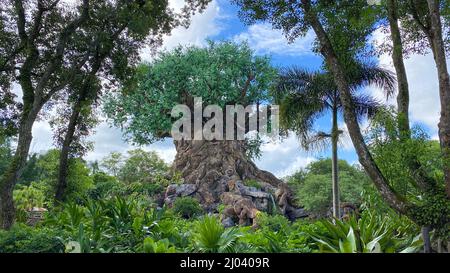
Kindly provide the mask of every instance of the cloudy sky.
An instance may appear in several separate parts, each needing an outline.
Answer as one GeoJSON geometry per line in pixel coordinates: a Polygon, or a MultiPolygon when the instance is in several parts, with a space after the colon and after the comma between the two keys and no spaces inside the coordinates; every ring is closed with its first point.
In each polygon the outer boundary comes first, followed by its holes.
{"type": "MultiPolygon", "coordinates": [[[[169,50],[180,44],[203,46],[206,39],[219,40],[247,41],[257,54],[265,54],[271,57],[273,65],[278,67],[293,65],[316,69],[321,65],[321,58],[311,51],[311,45],[314,39],[314,34],[310,33],[289,45],[280,32],[272,29],[270,25],[264,24],[245,25],[241,23],[237,15],[237,8],[225,0],[213,0],[204,12],[194,16],[188,29],[183,28],[175,29],[170,36],[166,37],[162,50],[169,50]]],[[[437,75],[432,55],[412,56],[406,61],[406,66],[411,88],[411,122],[420,124],[428,131],[431,137],[437,138],[437,124],[439,116],[439,105],[437,75]]],[[[270,142],[262,146],[263,156],[255,163],[261,168],[272,172],[279,177],[291,174],[319,157],[328,157],[328,151],[313,154],[302,151],[299,146],[296,137],[292,135],[284,141],[270,142]]],[[[130,149],[136,148],[123,141],[121,131],[116,128],[112,128],[107,122],[101,122],[90,139],[94,142],[94,149],[86,156],[86,160],[99,160],[111,152],[125,152],[130,149]]],[[[31,147],[31,152],[42,152],[52,147],[52,137],[50,127],[47,122],[37,122],[33,128],[33,141],[31,147]]],[[[168,163],[172,162],[176,153],[171,140],[167,140],[143,147],[147,150],[154,150],[168,163]]],[[[358,160],[348,139],[339,152],[339,157],[347,160],[352,164],[358,160]]],[[[318,121],[317,129],[329,130],[330,116],[325,116],[318,121]]],[[[379,62],[383,67],[394,69],[389,56],[381,56],[379,62]]],[[[371,93],[382,99],[381,91],[369,87],[366,91],[371,93]]],[[[145,60],[150,60],[150,52],[144,49],[141,56],[145,60]]],[[[382,40],[382,34],[377,32],[374,36],[375,41],[382,40]]],[[[181,0],[173,0],[172,4],[175,8],[179,7],[181,0]]],[[[345,129],[344,123],[340,121],[341,126],[345,129]]]]}

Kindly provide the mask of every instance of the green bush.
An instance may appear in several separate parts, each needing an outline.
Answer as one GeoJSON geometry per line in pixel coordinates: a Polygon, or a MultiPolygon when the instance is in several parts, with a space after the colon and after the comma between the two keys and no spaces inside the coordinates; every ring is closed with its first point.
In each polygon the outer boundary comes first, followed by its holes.
{"type": "MultiPolygon", "coordinates": [[[[287,178],[287,183],[295,190],[297,202],[310,212],[313,216],[324,217],[332,205],[332,194],[331,159],[321,159],[308,165],[305,170],[301,170],[297,173],[287,178]]],[[[339,176],[340,196],[341,202],[348,202],[357,206],[362,203],[361,193],[371,186],[370,181],[364,171],[356,166],[352,166],[342,159],[338,161],[339,176]]]]}
{"type": "Polygon", "coordinates": [[[111,176],[103,172],[98,172],[92,175],[94,186],[89,192],[89,196],[94,199],[100,199],[108,197],[115,194],[116,193],[120,192],[123,187],[124,189],[124,184],[120,182],[113,176],[111,176]]]}
{"type": "Polygon", "coordinates": [[[35,228],[27,226],[23,224],[17,224],[8,231],[0,230],[0,253],[64,253],[65,246],[61,237],[61,233],[56,230],[45,228],[35,228]]]}
{"type": "Polygon", "coordinates": [[[203,211],[197,199],[190,197],[182,197],[176,199],[173,206],[174,211],[184,218],[190,218],[197,215],[201,214],[203,211]]]}
{"type": "Polygon", "coordinates": [[[34,207],[38,207],[42,208],[45,204],[45,195],[44,191],[37,186],[35,182],[31,182],[30,186],[21,185],[17,185],[17,189],[14,190],[13,194],[16,210],[16,220],[19,222],[26,222],[27,218],[28,211],[29,211],[34,207]]]}
{"type": "Polygon", "coordinates": [[[284,216],[279,214],[273,215],[269,215],[265,213],[259,213],[257,217],[257,220],[258,224],[261,228],[268,229],[275,232],[287,232],[290,228],[290,224],[288,219],[284,216]]]}
{"type": "Polygon", "coordinates": [[[253,187],[257,189],[261,189],[262,187],[260,183],[256,180],[252,179],[247,179],[243,181],[244,185],[249,187],[253,187]]]}

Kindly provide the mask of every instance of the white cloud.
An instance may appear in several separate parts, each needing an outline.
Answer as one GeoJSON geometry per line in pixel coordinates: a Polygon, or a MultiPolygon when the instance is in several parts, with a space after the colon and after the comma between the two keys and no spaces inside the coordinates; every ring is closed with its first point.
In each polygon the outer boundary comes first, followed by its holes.
{"type": "Polygon", "coordinates": [[[96,133],[89,139],[95,143],[94,150],[88,154],[85,158],[89,161],[100,160],[112,152],[119,152],[124,154],[128,151],[134,149],[141,148],[147,151],[154,151],[167,163],[172,163],[175,157],[176,151],[174,146],[170,140],[166,140],[162,141],[149,145],[142,146],[140,147],[129,144],[123,140],[121,131],[117,128],[111,127],[105,122],[102,122],[96,129],[96,133]]]}
{"type": "Polygon", "coordinates": [[[33,126],[32,131],[33,138],[30,146],[30,150],[33,152],[40,153],[44,152],[53,147],[53,137],[50,125],[47,121],[37,121],[39,122],[35,122],[33,126]]]}
{"type": "MultiPolygon", "coordinates": [[[[212,0],[202,13],[195,14],[191,19],[190,25],[187,29],[184,27],[178,27],[172,30],[171,34],[165,37],[161,50],[169,50],[181,45],[190,45],[201,46],[205,44],[205,40],[209,37],[219,34],[222,29],[220,22],[221,19],[226,17],[222,13],[220,8],[216,0],[212,0]]],[[[152,58],[151,53],[149,48],[144,48],[141,53],[141,57],[146,61],[150,61],[152,58]]],[[[170,1],[172,7],[176,10],[183,6],[184,1],[177,0],[175,1],[170,1]]]]}
{"type": "Polygon", "coordinates": [[[270,142],[264,144],[261,148],[262,154],[260,159],[255,162],[259,168],[272,172],[276,176],[281,178],[294,173],[315,160],[315,158],[301,150],[300,146],[295,134],[290,134],[289,137],[282,141],[270,142]]]}
{"type": "Polygon", "coordinates": [[[288,43],[282,31],[273,29],[270,24],[264,23],[250,25],[247,31],[235,36],[233,39],[236,41],[248,41],[249,45],[259,54],[275,54],[296,56],[303,55],[309,55],[313,54],[312,49],[312,44],[315,38],[314,32],[310,31],[303,37],[298,38],[292,43],[288,43]]]}

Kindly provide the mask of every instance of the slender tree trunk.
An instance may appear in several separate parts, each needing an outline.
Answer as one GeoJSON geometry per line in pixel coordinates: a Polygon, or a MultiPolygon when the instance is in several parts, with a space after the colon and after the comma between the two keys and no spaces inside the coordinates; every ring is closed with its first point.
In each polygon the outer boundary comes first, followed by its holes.
{"type": "Polygon", "coordinates": [[[56,190],[55,199],[60,202],[64,200],[64,196],[67,186],[67,182],[69,158],[70,147],[72,143],[76,127],[77,127],[79,117],[81,109],[81,101],[77,100],[73,108],[73,110],[69,120],[69,122],[65,137],[63,143],[60,154],[58,176],[58,181],[56,190]]]}
{"type": "Polygon", "coordinates": [[[311,0],[302,0],[306,18],[311,25],[319,40],[321,53],[324,57],[337,85],[341,95],[341,102],[343,106],[344,114],[344,119],[360,162],[375,185],[383,197],[391,207],[401,213],[407,213],[407,208],[405,201],[397,195],[379,169],[365,143],[358,122],[353,105],[350,87],[346,79],[345,70],[340,63],[329,39],[322,25],[314,11],[311,9],[311,0]]]}
{"type": "Polygon", "coordinates": [[[442,249],[442,239],[440,238],[438,238],[437,243],[437,251],[438,253],[442,253],[443,252],[442,249]]]}
{"type": "MultiPolygon", "coordinates": [[[[70,147],[73,141],[75,131],[78,125],[78,122],[83,105],[88,103],[92,103],[95,98],[96,93],[91,95],[90,92],[94,92],[92,85],[95,76],[100,69],[104,60],[109,56],[113,48],[112,46],[102,48],[97,41],[95,45],[98,49],[93,56],[94,60],[91,70],[85,79],[82,86],[78,97],[73,108],[73,111],[70,118],[66,134],[64,138],[63,144],[61,149],[57,184],[55,198],[58,201],[63,201],[65,191],[67,187],[67,181],[70,147]]],[[[117,31],[112,34],[109,42],[114,43],[121,33],[125,30],[127,23],[119,27],[117,31]]]]}
{"type": "Polygon", "coordinates": [[[431,25],[430,32],[430,38],[437,70],[438,74],[440,103],[441,109],[440,121],[438,125],[439,131],[439,136],[441,148],[444,158],[444,171],[447,197],[450,198],[450,80],[446,61],[445,48],[442,33],[442,27],[438,0],[427,0],[430,14],[430,21],[431,25]]]}
{"type": "MultiPolygon", "coordinates": [[[[397,0],[388,0],[387,3],[388,18],[391,32],[391,37],[393,44],[392,58],[397,77],[398,91],[397,97],[398,121],[398,127],[400,134],[400,140],[406,140],[410,139],[411,135],[409,123],[409,91],[408,80],[406,70],[404,63],[403,46],[399,27],[398,10],[398,4],[397,0]]],[[[412,156],[414,157],[409,159],[411,172],[420,188],[425,191],[430,189],[435,183],[434,179],[428,176],[422,167],[416,156],[412,156]]]]}
{"type": "Polygon", "coordinates": [[[431,253],[431,246],[430,231],[430,227],[426,226],[423,226],[421,230],[423,240],[424,244],[424,253],[431,253]]]}
{"type": "Polygon", "coordinates": [[[333,209],[333,217],[336,219],[340,219],[341,215],[340,210],[340,196],[338,176],[338,155],[337,151],[338,149],[337,145],[338,143],[339,133],[337,121],[337,108],[333,106],[333,123],[331,136],[332,146],[332,175],[333,209]]]}
{"type": "Polygon", "coordinates": [[[405,65],[404,66],[403,50],[403,46],[400,32],[398,22],[398,16],[397,12],[398,8],[396,0],[388,0],[387,2],[388,18],[390,26],[391,33],[391,37],[393,44],[392,58],[397,77],[398,90],[397,99],[397,106],[399,117],[400,117],[398,126],[402,137],[406,139],[410,138],[409,113],[409,89],[408,82],[405,65]]]}

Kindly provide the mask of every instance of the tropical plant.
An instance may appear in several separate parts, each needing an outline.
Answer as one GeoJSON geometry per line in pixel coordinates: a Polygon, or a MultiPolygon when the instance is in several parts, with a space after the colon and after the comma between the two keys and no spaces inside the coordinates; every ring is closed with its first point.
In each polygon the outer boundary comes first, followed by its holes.
{"type": "MultiPolygon", "coordinates": [[[[342,111],[341,96],[330,72],[311,72],[305,69],[293,67],[283,70],[280,75],[277,88],[278,98],[280,102],[280,112],[281,124],[283,128],[294,131],[298,135],[302,147],[307,150],[321,150],[331,142],[332,150],[332,175],[333,217],[340,218],[340,202],[338,176],[338,142],[343,131],[338,126],[338,114],[342,111]],[[314,125],[317,119],[330,111],[332,115],[332,124],[330,132],[314,131],[314,125]]],[[[395,91],[395,78],[390,71],[380,68],[373,64],[358,64],[351,75],[352,103],[358,118],[373,116],[377,109],[382,105],[370,96],[356,93],[360,88],[369,85],[375,85],[383,89],[388,97],[395,91]]]]}
{"type": "Polygon", "coordinates": [[[413,252],[418,250],[422,245],[419,232],[414,224],[405,218],[402,218],[402,223],[394,220],[399,215],[387,215],[381,216],[375,212],[365,211],[359,220],[355,214],[344,220],[335,219],[334,223],[327,220],[320,221],[326,228],[325,233],[309,232],[309,235],[317,242],[320,252],[358,253],[378,253],[385,252],[389,253],[398,252],[413,252]],[[411,231],[415,231],[416,235],[411,235],[411,231]]]}
{"type": "Polygon", "coordinates": [[[170,244],[169,240],[168,239],[158,240],[156,241],[149,237],[148,237],[144,239],[143,248],[144,253],[174,253],[176,252],[176,248],[170,244]]]}
{"type": "Polygon", "coordinates": [[[206,215],[196,223],[194,232],[193,236],[194,240],[194,249],[199,252],[206,253],[229,253],[236,252],[236,247],[238,239],[241,235],[240,230],[234,227],[225,229],[220,222],[217,217],[206,215]]]}
{"type": "Polygon", "coordinates": [[[32,182],[29,186],[19,185],[15,191],[14,189],[13,195],[16,206],[17,213],[16,215],[17,221],[21,222],[25,222],[27,217],[27,213],[35,207],[43,208],[45,204],[45,195],[44,191],[37,186],[35,182],[32,182]]]}
{"type": "Polygon", "coordinates": [[[181,197],[176,199],[173,205],[173,210],[180,215],[185,218],[190,218],[197,215],[202,214],[203,210],[198,201],[198,200],[192,197],[187,196],[185,197],[181,197]]]}

